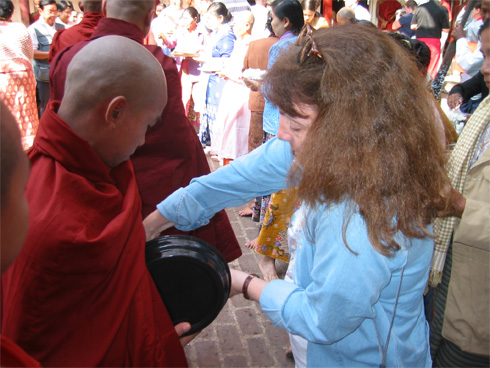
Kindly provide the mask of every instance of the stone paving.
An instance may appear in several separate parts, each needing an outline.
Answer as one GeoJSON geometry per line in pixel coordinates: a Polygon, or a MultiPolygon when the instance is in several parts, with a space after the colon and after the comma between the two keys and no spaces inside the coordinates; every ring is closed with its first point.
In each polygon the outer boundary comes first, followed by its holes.
{"type": "MultiPolygon", "coordinates": [[[[262,311],[258,303],[244,299],[240,294],[229,300],[215,321],[201,332],[194,340],[185,347],[186,356],[190,367],[294,367],[294,361],[285,357],[285,352],[289,344],[288,334],[284,330],[275,328],[262,311]]],[[[258,224],[252,221],[250,217],[243,218],[238,215],[238,211],[246,206],[236,208],[228,208],[227,212],[238,240],[242,248],[243,256],[231,263],[230,267],[238,268],[246,272],[261,274],[258,265],[261,256],[243,245],[248,241],[256,237],[258,233],[258,224]]],[[[279,261],[277,265],[280,275],[284,273],[287,265],[279,261]]],[[[218,167],[217,163],[209,161],[213,171],[218,167]]]]}

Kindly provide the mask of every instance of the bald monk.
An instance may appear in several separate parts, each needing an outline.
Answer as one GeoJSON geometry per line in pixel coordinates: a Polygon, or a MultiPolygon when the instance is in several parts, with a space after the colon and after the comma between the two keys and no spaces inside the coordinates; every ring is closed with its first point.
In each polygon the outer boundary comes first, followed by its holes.
{"type": "Polygon", "coordinates": [[[60,51],[67,47],[75,44],[81,41],[90,39],[99,22],[104,16],[102,12],[102,0],[84,0],[80,6],[82,11],[84,12],[82,21],[80,23],[68,28],[63,29],[57,32],[53,38],[49,53],[48,61],[51,62],[55,55],[60,51]]]}
{"type": "MultiPolygon", "coordinates": [[[[161,117],[161,121],[148,132],[145,145],[139,148],[131,158],[134,168],[143,205],[142,212],[143,218],[155,210],[158,203],[179,188],[187,185],[195,177],[201,176],[210,172],[206,157],[194,129],[185,115],[185,111],[182,101],[182,90],[179,73],[173,59],[165,55],[159,46],[146,45],[145,47],[158,59],[166,75],[168,88],[168,103],[161,117]]],[[[155,5],[154,0],[106,0],[103,11],[107,17],[100,21],[97,29],[92,36],[92,40],[108,35],[118,35],[127,37],[141,44],[150,27],[155,5]]],[[[208,225],[190,232],[183,232],[174,228],[166,230],[163,234],[184,234],[197,237],[215,246],[229,262],[239,257],[241,253],[239,245],[225,211],[220,211],[213,217],[208,225]]],[[[50,79],[51,99],[59,99],[63,96],[66,68],[73,56],[89,42],[82,42],[60,52],[51,63],[50,79]]]]}
{"type": "MultiPolygon", "coordinates": [[[[24,194],[24,189],[27,183],[29,171],[29,164],[21,144],[20,133],[15,120],[6,106],[0,101],[0,157],[1,161],[0,168],[0,212],[1,230],[0,234],[1,268],[2,274],[12,264],[20,251],[27,233],[29,218],[28,204],[24,194]]],[[[0,334],[0,367],[40,367],[39,362],[32,358],[21,348],[11,340],[0,334]]]]}
{"type": "Polygon", "coordinates": [[[355,14],[353,10],[351,8],[343,7],[338,12],[336,16],[336,20],[338,24],[339,25],[343,25],[353,23],[357,22],[356,21],[355,14]]]}
{"type": "Polygon", "coordinates": [[[167,101],[165,76],[157,60],[142,46],[126,38],[111,36],[93,41],[74,57],[68,68],[65,95],[62,101],[52,101],[42,118],[39,131],[30,154],[31,174],[25,191],[31,210],[29,233],[18,259],[2,277],[2,333],[14,341],[44,366],[84,367],[99,366],[186,366],[186,361],[178,334],[190,329],[189,323],[179,324],[176,332],[145,264],[145,236],[141,214],[141,203],[129,156],[144,143],[146,131],[152,128],[160,118],[167,101]],[[134,74],[139,78],[125,78],[134,74]]]}

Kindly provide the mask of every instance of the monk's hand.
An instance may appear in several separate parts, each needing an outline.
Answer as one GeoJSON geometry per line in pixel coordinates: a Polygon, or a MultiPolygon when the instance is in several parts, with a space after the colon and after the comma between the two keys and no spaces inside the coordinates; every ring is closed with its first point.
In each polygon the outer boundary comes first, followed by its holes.
{"type": "Polygon", "coordinates": [[[146,241],[152,240],[159,236],[161,232],[175,225],[175,224],[171,222],[163,216],[162,216],[158,210],[156,210],[153,212],[144,219],[143,224],[145,229],[146,241]]]}
{"type": "Polygon", "coordinates": [[[180,337],[191,329],[191,324],[187,322],[182,322],[174,326],[177,334],[180,338],[181,343],[182,347],[186,345],[195,338],[202,331],[199,331],[191,335],[183,337],[180,337]]]}

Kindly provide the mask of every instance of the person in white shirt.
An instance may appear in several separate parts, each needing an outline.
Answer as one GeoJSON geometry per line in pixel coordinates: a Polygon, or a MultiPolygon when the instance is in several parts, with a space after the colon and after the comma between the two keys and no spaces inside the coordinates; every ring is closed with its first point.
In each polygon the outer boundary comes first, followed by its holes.
{"type": "Polygon", "coordinates": [[[345,0],[345,6],[352,9],[353,10],[355,14],[355,18],[358,20],[362,20],[371,21],[371,15],[369,11],[366,8],[359,4],[357,0],[345,0]]]}
{"type": "Polygon", "coordinates": [[[32,41],[34,52],[34,57],[33,62],[34,72],[37,84],[37,91],[39,102],[39,117],[41,117],[44,111],[49,98],[49,66],[48,59],[50,46],[52,42],[53,37],[57,30],[66,28],[62,25],[54,23],[58,15],[58,8],[55,0],[41,0],[39,5],[40,11],[40,16],[38,20],[27,28],[32,41]]]}

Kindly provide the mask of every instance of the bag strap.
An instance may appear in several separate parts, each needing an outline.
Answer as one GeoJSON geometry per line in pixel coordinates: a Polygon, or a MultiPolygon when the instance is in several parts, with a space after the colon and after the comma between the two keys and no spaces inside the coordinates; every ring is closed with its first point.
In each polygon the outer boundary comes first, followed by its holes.
{"type": "Polygon", "coordinates": [[[385,348],[383,349],[379,332],[375,319],[374,321],[378,342],[379,349],[381,357],[381,361],[380,368],[386,368],[386,356],[388,348],[395,317],[402,283],[405,267],[404,265],[401,272],[400,281],[397,292],[395,302],[392,319],[389,327],[388,334],[385,346],[385,348]]]}

